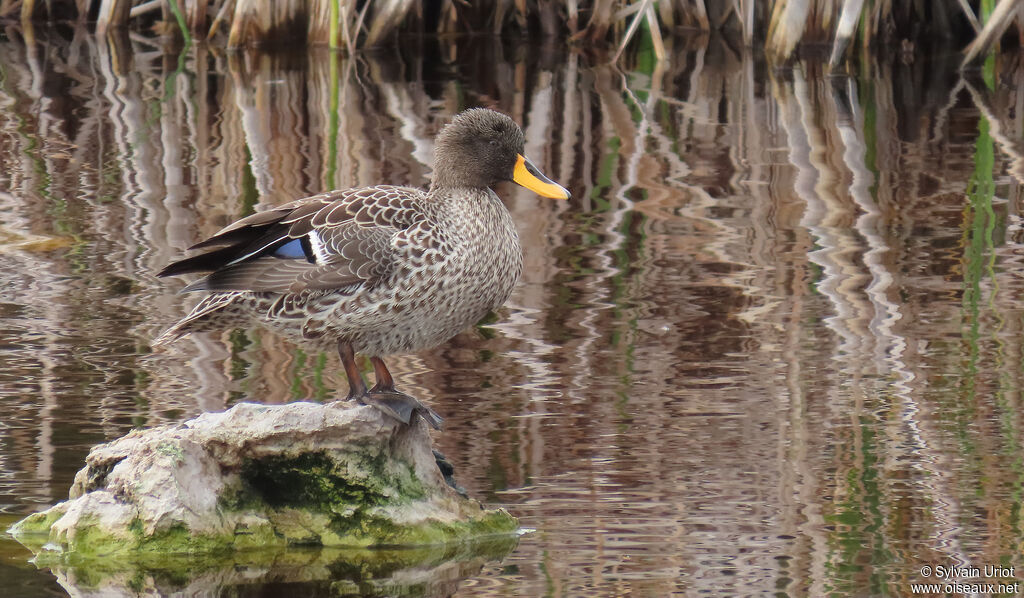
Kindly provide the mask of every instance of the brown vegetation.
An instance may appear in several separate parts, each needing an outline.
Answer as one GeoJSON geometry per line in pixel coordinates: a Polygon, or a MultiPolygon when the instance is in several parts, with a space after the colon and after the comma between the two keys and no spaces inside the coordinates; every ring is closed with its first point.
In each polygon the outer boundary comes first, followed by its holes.
{"type": "Polygon", "coordinates": [[[378,45],[398,33],[540,33],[550,36],[565,36],[577,44],[615,44],[621,50],[636,37],[637,30],[646,30],[659,60],[666,55],[663,38],[680,30],[719,31],[747,46],[762,38],[773,63],[783,64],[803,45],[831,46],[832,64],[839,63],[855,39],[864,47],[879,45],[905,49],[924,40],[954,40],[966,49],[965,63],[985,54],[1016,24],[1019,39],[1024,39],[1024,4],[1013,0],[963,0],[940,2],[837,0],[773,0],[762,4],[751,0],[712,2],[705,0],[509,0],[470,3],[457,0],[273,0],[59,0],[0,0],[0,16],[12,16],[17,12],[23,22],[41,18],[94,20],[99,33],[118,26],[154,27],[162,31],[180,30],[185,36],[225,37],[229,48],[305,39],[308,43],[348,49],[378,45]]]}

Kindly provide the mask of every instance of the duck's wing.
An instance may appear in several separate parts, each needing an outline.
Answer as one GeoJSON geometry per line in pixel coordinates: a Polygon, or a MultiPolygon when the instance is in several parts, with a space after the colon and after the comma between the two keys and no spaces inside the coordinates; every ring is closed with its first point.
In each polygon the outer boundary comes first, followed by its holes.
{"type": "Polygon", "coordinates": [[[168,265],[157,276],[168,276],[194,272],[211,272],[207,276],[187,286],[184,290],[243,291],[294,293],[306,290],[342,289],[378,279],[386,275],[394,263],[396,249],[392,242],[396,235],[423,220],[419,207],[425,196],[422,191],[408,187],[376,186],[327,193],[291,202],[244,218],[226,227],[210,238],[192,247],[209,251],[168,265]]]}

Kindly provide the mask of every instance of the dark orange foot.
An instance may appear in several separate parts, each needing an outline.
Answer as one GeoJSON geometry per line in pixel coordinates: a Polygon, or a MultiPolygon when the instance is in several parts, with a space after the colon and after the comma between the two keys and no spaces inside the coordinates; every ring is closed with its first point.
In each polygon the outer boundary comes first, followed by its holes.
{"type": "Polygon", "coordinates": [[[435,429],[440,430],[443,420],[437,413],[413,397],[395,390],[394,381],[384,362],[378,357],[370,357],[374,367],[377,383],[372,389],[367,389],[355,360],[355,355],[351,344],[340,340],[338,346],[341,359],[349,381],[349,392],[346,399],[373,406],[386,414],[407,425],[411,424],[414,414],[419,414],[435,429]]]}
{"type": "Polygon", "coordinates": [[[437,430],[441,430],[443,419],[436,412],[413,397],[393,389],[382,389],[375,387],[358,399],[362,403],[374,406],[386,414],[405,424],[411,424],[414,414],[419,414],[430,425],[437,430]]]}
{"type": "Polygon", "coordinates": [[[434,411],[412,396],[395,390],[392,376],[381,358],[374,356],[370,358],[375,371],[376,385],[365,394],[362,400],[377,407],[386,413],[407,424],[411,423],[413,414],[418,413],[435,429],[440,430],[443,419],[434,411]]]}

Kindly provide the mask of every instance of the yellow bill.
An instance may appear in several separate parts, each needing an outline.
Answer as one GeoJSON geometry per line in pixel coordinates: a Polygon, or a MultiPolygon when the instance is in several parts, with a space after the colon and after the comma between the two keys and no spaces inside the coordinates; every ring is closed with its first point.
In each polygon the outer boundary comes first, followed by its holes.
{"type": "Polygon", "coordinates": [[[571,195],[566,189],[551,180],[539,171],[535,165],[521,154],[517,154],[517,160],[514,168],[513,181],[522,186],[542,196],[555,199],[568,199],[571,195]]]}

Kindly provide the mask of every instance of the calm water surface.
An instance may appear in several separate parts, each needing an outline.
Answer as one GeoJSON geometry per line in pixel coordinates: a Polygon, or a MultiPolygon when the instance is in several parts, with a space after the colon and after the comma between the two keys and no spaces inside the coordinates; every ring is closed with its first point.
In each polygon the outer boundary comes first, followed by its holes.
{"type": "Polygon", "coordinates": [[[136,573],[108,578],[69,568],[37,569],[17,543],[0,541],[0,580],[9,596],[100,595],[252,595],[665,596],[670,595],[911,596],[923,565],[1008,565],[1021,570],[1003,581],[1024,580],[1024,418],[1022,173],[1024,169],[1024,71],[1008,60],[989,63],[986,77],[960,78],[956,56],[933,52],[860,65],[857,76],[826,75],[813,61],[779,73],[719,42],[676,48],[662,65],[641,52],[619,68],[552,46],[475,38],[452,45],[429,40],[350,60],[319,52],[297,55],[228,55],[204,47],[172,48],[142,37],[101,42],[83,32],[41,33],[34,43],[11,31],[0,42],[0,516],[4,525],[63,498],[90,447],[136,428],[175,422],[242,401],[328,400],[347,389],[336,355],[314,353],[256,329],[197,335],[153,353],[150,340],[188,310],[197,297],[176,294],[186,281],[156,279],[154,273],[233,218],[323,189],[385,182],[423,186],[429,179],[433,136],[454,112],[479,104],[506,111],[525,126],[528,156],[574,194],[570,202],[552,202],[511,184],[498,189],[518,223],[527,261],[522,283],[498,316],[435,350],[388,361],[400,384],[446,417],[446,429],[434,437],[471,495],[511,510],[531,532],[493,558],[466,556],[440,573],[372,587],[351,556],[333,555],[317,566],[288,565],[302,574],[136,573]]]}

